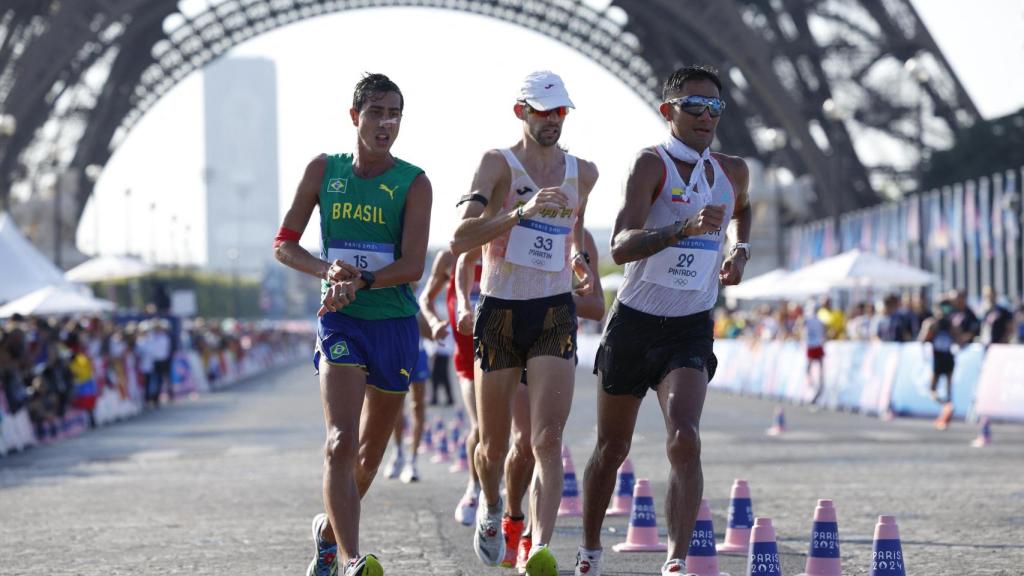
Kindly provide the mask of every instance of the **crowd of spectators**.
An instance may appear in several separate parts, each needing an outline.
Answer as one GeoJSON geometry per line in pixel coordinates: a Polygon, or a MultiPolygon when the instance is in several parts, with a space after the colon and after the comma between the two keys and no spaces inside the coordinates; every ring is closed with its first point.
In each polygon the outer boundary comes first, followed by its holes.
{"type": "Polygon", "coordinates": [[[956,342],[961,345],[978,342],[986,345],[996,343],[1024,343],[1024,305],[1018,305],[1015,311],[1004,298],[1000,298],[990,287],[985,287],[980,307],[974,308],[968,304],[964,291],[952,291],[937,298],[931,307],[920,294],[886,295],[875,303],[856,301],[844,311],[829,298],[808,301],[802,304],[783,302],[776,305],[763,304],[748,310],[718,308],[715,317],[715,338],[741,338],[765,340],[806,340],[808,318],[812,315],[823,325],[826,339],[831,340],[906,342],[928,339],[928,320],[948,318],[954,331],[956,342]]]}
{"type": "Polygon", "coordinates": [[[303,337],[294,330],[275,325],[246,323],[233,321],[181,320],[161,317],[125,318],[84,317],[44,318],[15,316],[0,323],[0,413],[14,414],[23,409],[27,409],[38,439],[45,440],[59,434],[65,415],[72,409],[86,413],[91,427],[96,424],[93,414],[97,399],[104,389],[113,390],[123,398],[130,398],[149,409],[157,409],[163,397],[173,402],[175,389],[172,383],[172,360],[177,351],[195,351],[211,388],[215,388],[225,369],[227,355],[240,362],[252,348],[263,345],[272,350],[284,350],[303,337]]]}

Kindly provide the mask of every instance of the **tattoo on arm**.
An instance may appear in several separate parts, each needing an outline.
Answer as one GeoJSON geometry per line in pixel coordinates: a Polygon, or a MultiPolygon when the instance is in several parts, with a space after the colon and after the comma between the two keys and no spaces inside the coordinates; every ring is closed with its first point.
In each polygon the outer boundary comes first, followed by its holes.
{"type": "Polygon", "coordinates": [[[677,241],[681,226],[679,223],[656,229],[639,229],[629,230],[619,234],[615,239],[615,250],[618,254],[620,261],[629,262],[639,260],[651,256],[677,241]]]}

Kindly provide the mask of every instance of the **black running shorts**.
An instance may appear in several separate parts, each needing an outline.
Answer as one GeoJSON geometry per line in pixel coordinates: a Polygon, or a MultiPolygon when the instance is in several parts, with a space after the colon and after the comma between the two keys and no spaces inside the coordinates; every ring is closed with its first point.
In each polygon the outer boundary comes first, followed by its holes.
{"type": "Polygon", "coordinates": [[[570,292],[549,297],[529,300],[508,300],[482,295],[478,306],[474,328],[474,342],[475,356],[480,362],[482,370],[486,372],[510,368],[525,368],[527,360],[541,356],[554,356],[566,359],[574,358],[576,351],[577,320],[574,300],[570,292]]]}
{"type": "Polygon", "coordinates": [[[658,317],[641,312],[615,301],[597,353],[594,374],[600,374],[603,390],[612,395],[632,395],[642,399],[649,389],[655,389],[670,372],[679,368],[690,368],[707,372],[709,382],[714,376],[717,366],[717,360],[713,352],[713,322],[710,310],[683,317],[658,317]]]}

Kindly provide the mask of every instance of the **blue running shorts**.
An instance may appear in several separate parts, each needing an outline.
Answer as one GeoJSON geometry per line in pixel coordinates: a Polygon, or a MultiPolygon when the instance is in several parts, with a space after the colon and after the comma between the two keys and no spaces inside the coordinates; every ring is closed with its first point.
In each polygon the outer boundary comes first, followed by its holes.
{"type": "Polygon", "coordinates": [[[326,314],[318,319],[317,345],[313,358],[314,368],[318,375],[321,360],[333,365],[344,366],[356,366],[362,368],[367,375],[367,384],[387,393],[408,393],[410,378],[416,365],[419,348],[419,330],[415,316],[403,318],[364,320],[336,312],[326,314]]]}
{"type": "Polygon", "coordinates": [[[419,347],[415,368],[412,373],[411,382],[423,382],[429,380],[431,377],[431,372],[428,361],[428,356],[424,348],[419,347]]]}

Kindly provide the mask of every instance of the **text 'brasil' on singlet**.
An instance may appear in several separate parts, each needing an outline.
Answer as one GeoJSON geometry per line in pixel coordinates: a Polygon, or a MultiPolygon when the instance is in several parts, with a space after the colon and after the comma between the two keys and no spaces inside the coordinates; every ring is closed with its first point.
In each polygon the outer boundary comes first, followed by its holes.
{"type": "MultiPolygon", "coordinates": [[[[483,245],[481,291],[484,295],[509,300],[523,300],[536,299],[570,292],[572,288],[572,273],[569,258],[572,242],[572,233],[578,215],[579,197],[579,184],[577,158],[565,153],[565,174],[559,189],[568,197],[568,205],[562,209],[545,211],[514,226],[511,230],[483,245]]],[[[511,171],[510,187],[501,210],[506,212],[525,204],[538,193],[539,188],[510,149],[501,149],[511,171]]]]}
{"type": "MultiPolygon", "coordinates": [[[[681,317],[711,309],[717,301],[724,227],[732,219],[735,197],[732,183],[713,154],[709,163],[713,168],[710,205],[726,205],[722,228],[703,235],[686,238],[649,257],[628,263],[625,268],[625,278],[618,294],[618,300],[632,308],[651,315],[670,317],[681,317]]],[[[656,149],[665,166],[665,181],[653,203],[644,225],[644,229],[657,229],[696,216],[706,204],[696,191],[686,194],[686,185],[674,162],[660,145],[656,149]]]]}
{"type": "MultiPolygon", "coordinates": [[[[423,170],[396,157],[394,165],[381,175],[367,179],[360,178],[353,171],[353,158],[351,154],[329,155],[320,192],[321,231],[321,257],[329,261],[340,259],[361,269],[374,272],[392,263],[401,256],[402,221],[407,193],[412,182],[423,170]]],[[[369,320],[410,317],[418,313],[418,305],[411,287],[407,283],[398,286],[359,291],[354,302],[346,306],[340,313],[357,318],[369,320]]],[[[322,281],[321,295],[328,289],[328,282],[322,281]]]]}

